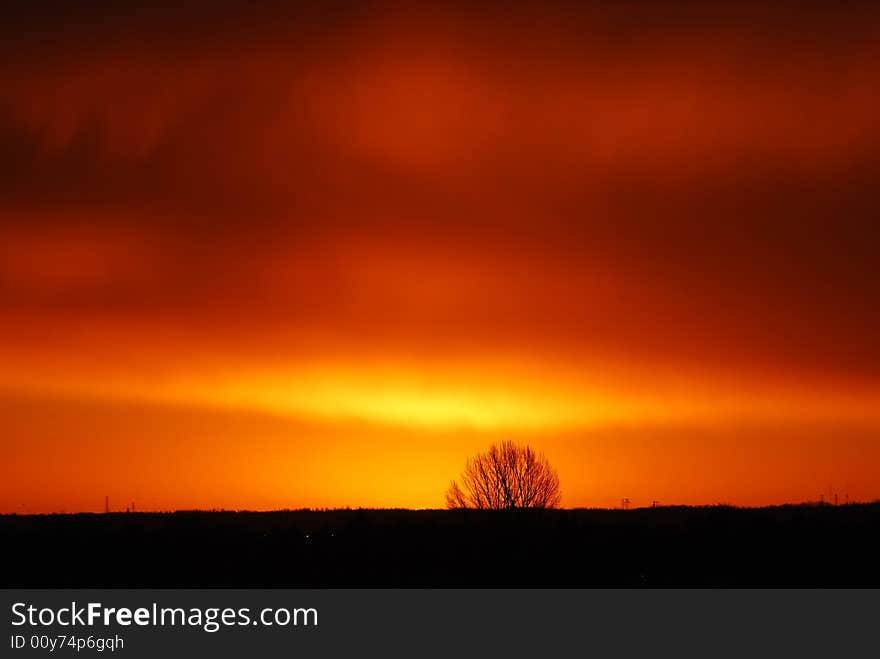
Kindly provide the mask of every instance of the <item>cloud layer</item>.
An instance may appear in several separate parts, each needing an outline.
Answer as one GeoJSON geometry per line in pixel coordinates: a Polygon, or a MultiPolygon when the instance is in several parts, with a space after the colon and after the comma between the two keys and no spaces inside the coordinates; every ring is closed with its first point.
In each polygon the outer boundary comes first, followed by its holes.
{"type": "Polygon", "coordinates": [[[352,3],[189,3],[185,10],[171,4],[15,2],[5,11],[0,36],[0,385],[5,391],[255,408],[310,418],[355,417],[390,424],[565,427],[743,418],[875,422],[880,386],[880,271],[877,267],[880,85],[880,12],[871,4],[783,3],[770,8],[734,3],[516,3],[512,6],[438,2],[418,8],[352,3]]]}

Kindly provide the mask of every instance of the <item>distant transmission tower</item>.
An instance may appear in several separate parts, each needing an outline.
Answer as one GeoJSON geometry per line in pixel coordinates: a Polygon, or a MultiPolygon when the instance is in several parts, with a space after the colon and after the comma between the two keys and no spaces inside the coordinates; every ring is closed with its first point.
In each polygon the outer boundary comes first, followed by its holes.
{"type": "Polygon", "coordinates": [[[105,514],[110,512],[109,503],[109,496],[105,496],[105,514]]]}
{"type": "Polygon", "coordinates": [[[630,499],[628,498],[623,498],[621,501],[621,506],[623,510],[628,510],[630,505],[630,499]]]}

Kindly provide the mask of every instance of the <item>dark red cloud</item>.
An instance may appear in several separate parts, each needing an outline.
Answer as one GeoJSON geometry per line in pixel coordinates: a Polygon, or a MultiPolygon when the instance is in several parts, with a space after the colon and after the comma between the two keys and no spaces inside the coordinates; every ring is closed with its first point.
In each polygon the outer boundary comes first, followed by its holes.
{"type": "Polygon", "coordinates": [[[65,323],[88,334],[93,323],[133,329],[157,326],[219,344],[223,349],[290,352],[296,335],[319,335],[341,352],[520,353],[539,360],[595,358],[705,370],[773,372],[787,377],[874,383],[880,373],[877,248],[878,116],[878,12],[870,4],[746,7],[733,3],[651,3],[484,6],[444,3],[417,10],[388,6],[239,4],[114,6],[22,3],[11,7],[4,22],[0,84],[0,306],[7,342],[24,344],[65,323]]]}

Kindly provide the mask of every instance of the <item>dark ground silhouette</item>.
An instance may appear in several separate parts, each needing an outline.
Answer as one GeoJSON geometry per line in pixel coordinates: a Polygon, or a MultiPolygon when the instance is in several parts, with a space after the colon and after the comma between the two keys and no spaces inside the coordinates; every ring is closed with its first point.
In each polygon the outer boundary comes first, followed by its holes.
{"type": "Polygon", "coordinates": [[[880,586],[880,503],[842,506],[785,506],[756,509],[721,507],[676,507],[630,510],[436,511],[383,510],[133,513],[22,516],[0,515],[0,587],[125,587],[563,586],[880,586]]]}

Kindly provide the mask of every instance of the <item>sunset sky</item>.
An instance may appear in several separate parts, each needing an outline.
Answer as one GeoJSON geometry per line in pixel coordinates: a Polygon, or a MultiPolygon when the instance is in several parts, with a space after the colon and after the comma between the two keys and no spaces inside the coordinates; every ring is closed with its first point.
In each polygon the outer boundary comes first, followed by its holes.
{"type": "Polygon", "coordinates": [[[531,443],[558,467],[565,507],[660,503],[757,505],[833,498],[880,499],[880,10],[875,3],[607,2],[422,3],[276,2],[109,3],[13,0],[0,13],[0,512],[85,511],[136,504],[137,508],[442,507],[444,490],[470,454],[504,438],[531,443]]]}

